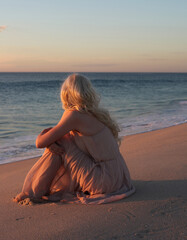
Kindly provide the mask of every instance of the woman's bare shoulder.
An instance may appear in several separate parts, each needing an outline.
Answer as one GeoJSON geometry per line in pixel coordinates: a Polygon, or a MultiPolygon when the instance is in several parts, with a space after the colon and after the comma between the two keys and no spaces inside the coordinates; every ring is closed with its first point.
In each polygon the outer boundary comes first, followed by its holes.
{"type": "Polygon", "coordinates": [[[95,117],[92,114],[80,112],[76,110],[65,110],[64,115],[65,118],[73,120],[76,126],[76,130],[77,130],[82,133],[89,134],[93,134],[96,132],[97,132],[104,127],[104,124],[102,123],[95,117]]]}
{"type": "Polygon", "coordinates": [[[75,111],[72,113],[69,114],[73,114],[75,119],[76,119],[77,125],[76,123],[77,129],[78,131],[84,135],[91,135],[96,133],[101,130],[104,126],[104,124],[99,121],[96,117],[89,113],[85,113],[77,111],[75,111]]]}
{"type": "Polygon", "coordinates": [[[71,118],[75,118],[76,120],[80,119],[84,119],[86,115],[87,114],[84,114],[76,110],[70,110],[68,109],[64,111],[63,116],[66,117],[71,118]]]}
{"type": "Polygon", "coordinates": [[[62,123],[64,123],[64,121],[72,122],[76,129],[77,127],[79,130],[79,126],[85,121],[85,116],[83,116],[83,114],[76,110],[72,110],[66,109],[68,110],[65,110],[62,116],[62,120],[61,118],[62,123]]]}

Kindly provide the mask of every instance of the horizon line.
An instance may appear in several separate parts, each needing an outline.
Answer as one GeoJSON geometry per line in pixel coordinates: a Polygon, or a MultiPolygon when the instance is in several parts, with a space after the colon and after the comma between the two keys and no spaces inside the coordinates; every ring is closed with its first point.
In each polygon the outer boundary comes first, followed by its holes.
{"type": "Polygon", "coordinates": [[[0,73],[187,73],[187,71],[183,72],[179,72],[175,71],[176,72],[162,71],[158,72],[160,71],[0,71],[0,73]]]}

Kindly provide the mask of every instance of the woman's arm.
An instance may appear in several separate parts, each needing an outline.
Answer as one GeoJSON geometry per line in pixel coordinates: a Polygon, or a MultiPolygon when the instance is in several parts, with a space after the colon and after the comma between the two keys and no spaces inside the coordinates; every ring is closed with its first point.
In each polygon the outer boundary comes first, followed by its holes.
{"type": "Polygon", "coordinates": [[[80,127],[78,127],[79,121],[78,115],[76,111],[70,111],[66,110],[63,115],[61,119],[58,124],[54,127],[52,128],[44,129],[38,136],[36,140],[36,147],[39,148],[43,148],[47,147],[59,139],[70,131],[72,130],[76,130],[80,127]]]}

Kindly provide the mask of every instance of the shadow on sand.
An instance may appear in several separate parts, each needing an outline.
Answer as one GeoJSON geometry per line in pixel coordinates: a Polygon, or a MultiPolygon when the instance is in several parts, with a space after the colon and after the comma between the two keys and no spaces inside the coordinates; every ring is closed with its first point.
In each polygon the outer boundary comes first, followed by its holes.
{"type": "Polygon", "coordinates": [[[187,180],[168,180],[154,181],[150,181],[132,180],[134,187],[135,185],[136,190],[135,194],[134,194],[128,198],[120,200],[119,203],[123,202],[124,201],[129,202],[138,201],[157,200],[165,200],[169,198],[185,198],[187,197],[187,193],[186,189],[187,185],[187,180]]]}

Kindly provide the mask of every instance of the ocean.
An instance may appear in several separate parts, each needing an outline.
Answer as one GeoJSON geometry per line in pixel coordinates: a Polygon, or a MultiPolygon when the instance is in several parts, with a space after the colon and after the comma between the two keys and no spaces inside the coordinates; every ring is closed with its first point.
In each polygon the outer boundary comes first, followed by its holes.
{"type": "MultiPolygon", "coordinates": [[[[121,129],[120,135],[123,136],[155,130],[187,122],[187,73],[81,73],[89,78],[98,92],[101,96],[101,106],[107,108],[120,125],[121,129]]],[[[55,125],[60,119],[63,112],[60,97],[60,89],[64,79],[71,73],[0,73],[0,164],[17,161],[39,156],[43,153],[43,149],[36,149],[35,144],[36,136],[45,128],[55,125]]]]}

